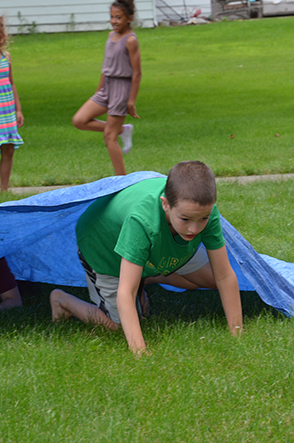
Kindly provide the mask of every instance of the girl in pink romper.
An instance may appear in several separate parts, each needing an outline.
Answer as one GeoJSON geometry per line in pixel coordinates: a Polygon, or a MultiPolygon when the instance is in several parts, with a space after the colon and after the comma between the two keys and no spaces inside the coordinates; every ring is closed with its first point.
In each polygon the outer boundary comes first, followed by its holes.
{"type": "Polygon", "coordinates": [[[105,141],[116,175],[126,175],[122,152],[128,153],[132,146],[132,139],[133,125],[127,124],[123,126],[127,113],[135,118],[139,118],[136,111],[135,102],[139,88],[141,77],[141,64],[139,47],[137,37],[132,31],[130,25],[133,19],[135,10],[133,0],[116,0],[111,7],[111,23],[113,30],[109,35],[106,45],[101,78],[96,92],[77,112],[73,118],[73,125],[80,130],[103,132],[105,141]],[[95,118],[107,113],[106,123],[95,118]],[[118,136],[122,139],[123,145],[122,151],[118,142],[118,136]]]}

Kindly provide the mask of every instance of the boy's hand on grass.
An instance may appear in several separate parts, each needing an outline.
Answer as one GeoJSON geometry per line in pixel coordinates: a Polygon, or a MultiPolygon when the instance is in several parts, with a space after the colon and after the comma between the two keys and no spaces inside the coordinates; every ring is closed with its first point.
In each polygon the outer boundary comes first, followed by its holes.
{"type": "Polygon", "coordinates": [[[134,353],[135,357],[140,358],[144,355],[146,355],[148,357],[152,356],[152,355],[151,351],[150,351],[146,349],[132,349],[133,353],[134,353]]]}
{"type": "Polygon", "coordinates": [[[234,326],[230,329],[232,334],[232,335],[237,337],[241,335],[243,332],[243,327],[241,326],[234,326]]]}

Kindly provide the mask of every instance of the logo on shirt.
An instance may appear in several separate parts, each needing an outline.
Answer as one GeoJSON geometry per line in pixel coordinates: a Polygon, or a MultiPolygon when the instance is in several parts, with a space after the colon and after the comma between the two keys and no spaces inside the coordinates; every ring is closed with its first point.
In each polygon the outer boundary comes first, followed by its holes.
{"type": "Polygon", "coordinates": [[[167,275],[173,272],[177,269],[184,265],[191,257],[194,254],[191,254],[184,257],[179,258],[175,257],[162,257],[160,261],[157,266],[156,266],[149,261],[147,261],[146,266],[154,272],[155,271],[163,275],[167,275]]]}

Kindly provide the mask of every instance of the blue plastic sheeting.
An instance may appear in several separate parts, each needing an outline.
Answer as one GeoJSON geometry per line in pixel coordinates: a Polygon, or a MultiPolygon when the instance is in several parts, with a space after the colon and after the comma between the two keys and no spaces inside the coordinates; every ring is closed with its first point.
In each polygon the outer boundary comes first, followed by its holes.
{"type": "Polygon", "coordinates": [[[16,279],[70,286],[86,286],[84,270],[78,259],[76,242],[75,229],[78,218],[95,199],[118,191],[144,179],[162,177],[162,174],[151,172],[138,172],[124,176],[113,176],[88,184],[66,188],[44,193],[14,202],[7,202],[0,205],[0,257],[5,256],[10,267],[16,279]]]}
{"type": "Polygon", "coordinates": [[[239,267],[241,272],[248,280],[264,302],[276,308],[285,314],[290,316],[294,315],[294,284],[293,280],[294,268],[294,264],[274,260],[258,254],[247,240],[244,239],[238,232],[228,221],[221,217],[222,226],[228,249],[239,267]],[[280,264],[277,266],[277,261],[280,264]]]}
{"type": "MultiPolygon", "coordinates": [[[[114,193],[144,179],[159,177],[164,175],[151,171],[142,171],[123,176],[108,177],[88,184],[55,190],[13,202],[7,202],[0,205],[0,257],[5,256],[16,279],[70,286],[86,286],[84,271],[79,261],[77,254],[75,232],[75,226],[79,217],[94,200],[105,195],[114,193]]],[[[221,220],[230,260],[238,279],[240,290],[248,291],[255,290],[264,302],[276,308],[289,316],[294,314],[294,263],[286,263],[270,257],[259,255],[245,239],[221,216],[221,220]]]]}

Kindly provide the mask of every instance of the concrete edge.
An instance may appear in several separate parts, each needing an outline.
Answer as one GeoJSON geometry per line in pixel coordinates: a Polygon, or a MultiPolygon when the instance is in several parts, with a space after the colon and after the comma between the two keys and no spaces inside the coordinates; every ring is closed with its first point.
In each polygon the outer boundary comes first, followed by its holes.
{"type": "Polygon", "coordinates": [[[251,183],[257,181],[284,181],[290,179],[294,179],[294,174],[290,173],[288,174],[283,174],[261,175],[242,176],[236,177],[216,177],[216,182],[226,182],[242,184],[246,184],[251,183]]]}
{"type": "MultiPolygon", "coordinates": [[[[290,179],[294,179],[294,174],[291,173],[287,174],[283,174],[261,175],[243,176],[235,177],[216,177],[216,181],[217,183],[221,182],[236,183],[243,185],[257,181],[284,181],[290,179]]],[[[76,185],[58,185],[54,186],[50,186],[30,187],[18,187],[10,188],[9,191],[15,194],[21,195],[26,194],[36,194],[54,190],[59,189],[71,187],[76,185]]]]}

